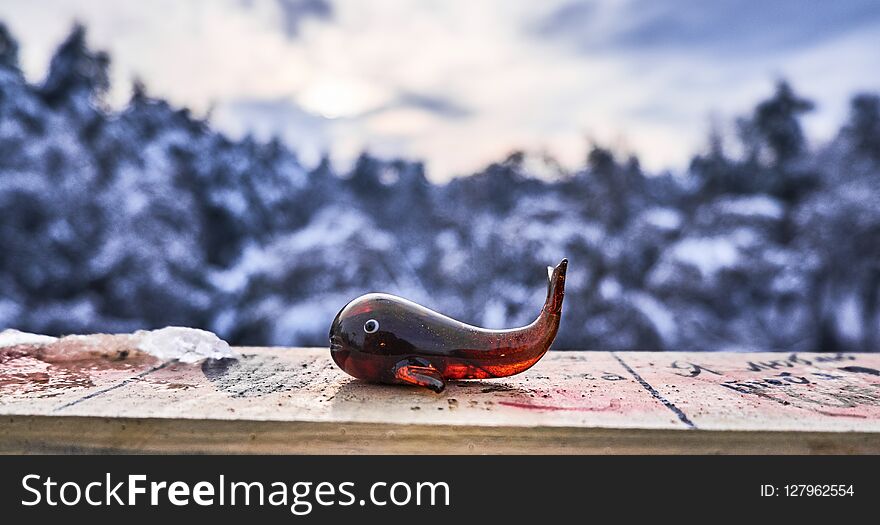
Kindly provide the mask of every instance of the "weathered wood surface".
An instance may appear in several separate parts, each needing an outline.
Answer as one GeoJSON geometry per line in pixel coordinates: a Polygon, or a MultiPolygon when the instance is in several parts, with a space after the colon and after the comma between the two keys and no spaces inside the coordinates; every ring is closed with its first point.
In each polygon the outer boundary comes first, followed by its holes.
{"type": "Polygon", "coordinates": [[[440,395],[421,389],[367,384],[350,378],[333,366],[327,349],[239,348],[240,359],[189,365],[142,360],[117,363],[82,362],[48,364],[25,356],[0,364],[0,452],[46,452],[485,453],[880,453],[880,354],[772,354],[620,352],[552,352],[527,373],[504,379],[453,383],[440,395]]]}

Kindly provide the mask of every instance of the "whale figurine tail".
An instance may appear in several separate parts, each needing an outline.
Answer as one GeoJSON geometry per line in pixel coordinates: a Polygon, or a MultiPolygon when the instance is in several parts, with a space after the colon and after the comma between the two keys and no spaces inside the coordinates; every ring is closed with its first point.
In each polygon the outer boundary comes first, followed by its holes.
{"type": "Polygon", "coordinates": [[[564,295],[565,280],[568,260],[564,258],[556,267],[547,267],[549,280],[548,287],[548,295],[543,310],[545,312],[552,315],[560,315],[562,307],[564,295]]]}

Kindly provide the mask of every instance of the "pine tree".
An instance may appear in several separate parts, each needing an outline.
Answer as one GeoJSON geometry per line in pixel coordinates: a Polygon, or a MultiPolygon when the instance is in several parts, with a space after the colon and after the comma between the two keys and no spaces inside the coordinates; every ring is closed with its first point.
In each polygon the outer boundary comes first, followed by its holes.
{"type": "Polygon", "coordinates": [[[770,99],[761,103],[756,107],[752,120],[756,131],[768,149],[777,165],[784,165],[804,151],[805,141],[799,119],[800,115],[814,109],[814,104],[809,100],[797,96],[786,81],[781,81],[777,83],[775,95],[770,99]]]}
{"type": "Polygon", "coordinates": [[[4,23],[0,20],[0,69],[4,68],[12,71],[19,72],[18,52],[18,44],[4,23]]]}
{"type": "Polygon", "coordinates": [[[851,102],[850,119],[845,131],[852,137],[852,139],[858,152],[880,162],[880,96],[873,94],[861,94],[854,97],[851,102]]]}
{"type": "Polygon", "coordinates": [[[86,42],[86,29],[81,25],[77,24],[56,52],[50,63],[49,73],[40,90],[44,99],[49,106],[57,107],[64,104],[85,105],[92,106],[100,104],[102,97],[109,88],[109,56],[103,52],[95,52],[88,49],[86,42]]]}

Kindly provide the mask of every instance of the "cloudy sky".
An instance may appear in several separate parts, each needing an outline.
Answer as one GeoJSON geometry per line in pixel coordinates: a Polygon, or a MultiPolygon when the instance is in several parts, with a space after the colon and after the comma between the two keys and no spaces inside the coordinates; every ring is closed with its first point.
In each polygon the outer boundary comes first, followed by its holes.
{"type": "Polygon", "coordinates": [[[342,166],[365,147],[376,154],[426,159],[430,178],[437,180],[470,173],[518,148],[552,154],[570,168],[579,165],[592,141],[637,154],[650,169],[684,168],[691,153],[703,147],[710,121],[728,122],[770,93],[777,78],[788,78],[799,92],[815,100],[820,108],[805,121],[813,141],[829,137],[845,116],[849,95],[860,90],[880,91],[880,1],[774,0],[752,1],[722,0],[369,0],[0,0],[0,16],[20,40],[23,66],[31,81],[42,80],[52,51],[77,19],[88,27],[91,45],[112,53],[113,103],[121,106],[128,98],[133,77],[144,79],[151,94],[191,108],[231,134],[282,135],[309,164],[326,151],[342,166]]]}

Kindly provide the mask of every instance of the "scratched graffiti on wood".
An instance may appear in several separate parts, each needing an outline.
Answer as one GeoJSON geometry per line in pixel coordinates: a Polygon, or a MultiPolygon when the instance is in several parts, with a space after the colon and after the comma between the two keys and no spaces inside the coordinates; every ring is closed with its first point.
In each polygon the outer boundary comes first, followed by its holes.
{"type": "Polygon", "coordinates": [[[880,432],[880,354],[772,354],[615,352],[553,352],[526,373],[505,379],[455,382],[442,395],[411,387],[372,385],[348,377],[332,365],[326,349],[270,349],[239,349],[238,359],[189,364],[134,360],[107,362],[47,363],[28,355],[8,354],[0,363],[0,415],[56,415],[143,418],[248,419],[264,421],[341,421],[406,424],[543,427],[880,432]]]}
{"type": "Polygon", "coordinates": [[[869,354],[669,354],[628,354],[627,359],[636,371],[657,387],[658,392],[686,413],[699,428],[716,429],[732,428],[751,430],[820,430],[829,428],[852,430],[865,429],[878,430],[880,419],[880,356],[869,354]]]}

